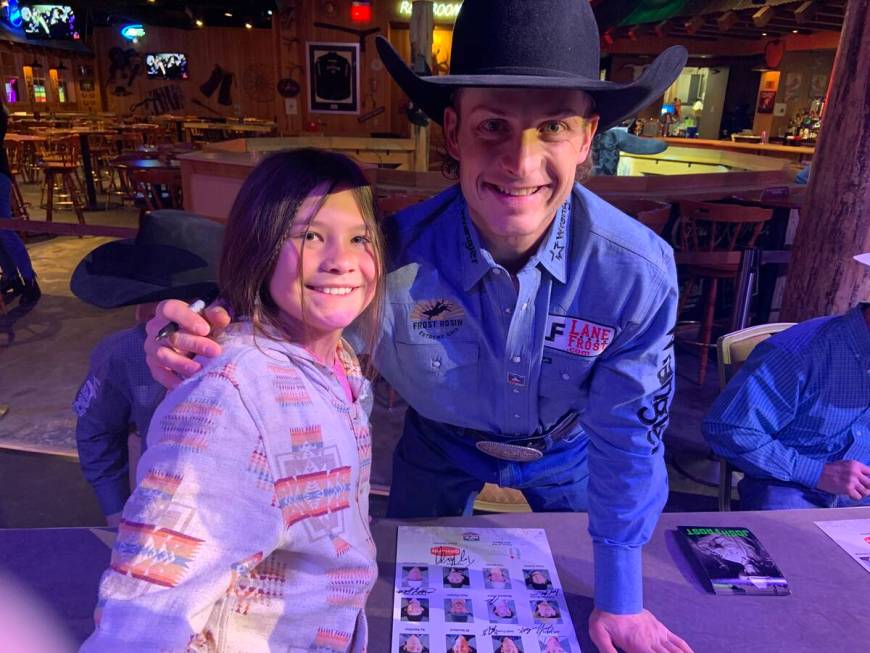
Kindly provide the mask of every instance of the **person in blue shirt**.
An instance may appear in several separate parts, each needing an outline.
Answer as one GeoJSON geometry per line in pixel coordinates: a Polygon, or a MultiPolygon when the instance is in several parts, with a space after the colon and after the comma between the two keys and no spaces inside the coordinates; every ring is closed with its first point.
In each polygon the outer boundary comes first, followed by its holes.
{"type": "Polygon", "coordinates": [[[136,238],[111,241],[96,248],[86,255],[73,272],[70,285],[73,293],[84,302],[105,309],[135,305],[136,326],[109,334],[99,342],[91,353],[89,370],[76,395],[72,408],[76,415],[76,441],[80,467],[85,478],[92,487],[108,525],[117,527],[123,507],[130,494],[130,456],[128,439],[132,431],[140,435],[142,452],[151,419],[166,390],[152,378],[144,357],[145,323],[154,313],[157,301],[170,298],[191,299],[216,290],[217,266],[223,234],[223,226],[205,218],[180,211],[164,210],[146,214],[136,238]]]}
{"type": "MultiPolygon", "coordinates": [[[[738,486],[742,509],[756,510],[870,505],[870,304],[860,304],[843,315],[809,320],[779,333],[759,344],[713,405],[703,421],[703,432],[713,451],[746,473],[738,486]]],[[[863,257],[870,263],[870,253],[863,257]]]]}
{"type": "MultiPolygon", "coordinates": [[[[641,549],[653,530],[668,493],[662,441],[674,388],[673,330],[678,296],[672,249],[654,233],[574,182],[577,168],[586,161],[596,128],[608,129],[658,98],[680,73],[687,57],[683,47],[667,49],[634,83],[620,84],[599,80],[599,39],[594,16],[586,0],[465,0],[454,27],[450,76],[417,77],[383,38],[376,45],[386,68],[414,103],[442,127],[459,184],[384,222],[390,259],[383,335],[373,361],[381,374],[409,403],[404,432],[395,450],[389,512],[393,518],[467,514],[485,481],[520,489],[536,511],[588,511],[595,554],[595,608],[590,619],[590,636],[602,651],[692,650],[642,606],[641,549]]],[[[148,365],[159,382],[171,387],[200,367],[183,354],[217,355],[219,346],[204,336],[228,323],[229,315],[214,307],[202,319],[178,302],[164,302],[147,328],[152,336],[170,319],[183,327],[163,346],[148,338],[148,365]]]]}

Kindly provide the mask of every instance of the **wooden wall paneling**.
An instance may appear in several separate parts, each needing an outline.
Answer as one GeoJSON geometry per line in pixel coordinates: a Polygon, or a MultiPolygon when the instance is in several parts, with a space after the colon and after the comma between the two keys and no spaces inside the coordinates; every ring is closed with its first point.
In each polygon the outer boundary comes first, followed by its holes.
{"type": "MultiPolygon", "coordinates": [[[[146,36],[136,45],[124,41],[116,28],[95,28],[97,62],[106,99],[105,104],[108,110],[121,114],[128,114],[131,108],[157,90],[166,87],[176,87],[181,93],[182,107],[172,113],[233,117],[237,115],[273,120],[279,116],[278,97],[275,88],[274,52],[271,31],[258,29],[208,27],[191,30],[146,26],[146,36]],[[148,79],[145,73],[144,55],[149,52],[183,52],[188,56],[189,80],[174,80],[148,79]],[[134,50],[139,53],[141,69],[130,85],[118,76],[113,83],[107,78],[110,64],[109,52],[112,47],[134,50]],[[231,87],[231,103],[228,107],[217,102],[219,89],[209,99],[200,92],[200,85],[207,80],[216,64],[233,76],[231,87]],[[114,90],[117,85],[129,91],[131,95],[115,95],[114,90]],[[217,114],[193,102],[194,98],[214,110],[217,114]]],[[[152,112],[143,107],[137,111],[137,115],[146,115],[152,112]]]]}
{"type": "Polygon", "coordinates": [[[375,3],[373,21],[362,25],[350,23],[351,0],[331,0],[336,12],[330,15],[323,0],[293,0],[295,20],[289,25],[276,20],[273,27],[280,32],[281,74],[289,74],[292,65],[299,65],[303,68],[294,72],[293,78],[300,82],[302,90],[297,98],[298,116],[282,116],[281,123],[289,135],[304,135],[312,121],[322,133],[329,135],[367,136],[374,132],[393,132],[405,137],[410,134],[406,119],[403,125],[395,120],[391,108],[391,80],[380,62],[375,45],[376,35],[389,36],[389,15],[385,4],[375,3]],[[360,53],[360,89],[358,114],[339,114],[308,112],[309,84],[306,58],[308,42],[327,42],[359,44],[357,35],[333,29],[314,27],[315,22],[329,23],[353,29],[381,28],[379,33],[365,37],[365,51],[360,53]],[[385,108],[384,112],[363,122],[357,119],[380,106],[385,108]]]}

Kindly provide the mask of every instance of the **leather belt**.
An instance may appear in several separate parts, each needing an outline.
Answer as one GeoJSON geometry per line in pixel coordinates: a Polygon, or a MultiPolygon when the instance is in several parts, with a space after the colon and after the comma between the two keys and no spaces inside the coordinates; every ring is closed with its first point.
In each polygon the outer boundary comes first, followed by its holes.
{"type": "Polygon", "coordinates": [[[465,433],[475,439],[475,447],[486,454],[499,459],[514,462],[529,462],[541,459],[546,451],[559,441],[564,439],[571,434],[578,420],[578,413],[570,411],[557,420],[550,428],[527,437],[509,438],[496,438],[492,433],[470,429],[465,429],[465,433]]]}

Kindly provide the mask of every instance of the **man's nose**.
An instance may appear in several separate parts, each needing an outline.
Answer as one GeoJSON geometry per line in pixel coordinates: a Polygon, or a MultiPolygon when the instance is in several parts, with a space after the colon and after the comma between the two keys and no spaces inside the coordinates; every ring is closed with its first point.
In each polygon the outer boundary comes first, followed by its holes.
{"type": "Polygon", "coordinates": [[[526,177],[540,168],[542,147],[537,130],[527,129],[519,133],[505,145],[504,162],[506,170],[514,176],[521,179],[526,177]]]}

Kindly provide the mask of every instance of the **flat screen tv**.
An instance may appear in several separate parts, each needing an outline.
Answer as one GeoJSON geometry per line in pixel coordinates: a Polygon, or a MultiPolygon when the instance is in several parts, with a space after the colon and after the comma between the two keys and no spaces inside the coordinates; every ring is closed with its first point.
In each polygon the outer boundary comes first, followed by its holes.
{"type": "Polygon", "coordinates": [[[46,4],[23,5],[20,9],[23,27],[26,35],[33,39],[77,40],[80,36],[77,30],[75,13],[72,7],[68,5],[46,4]]]}
{"type": "Polygon", "coordinates": [[[179,80],[188,79],[188,62],[185,54],[176,52],[162,52],[158,53],[149,53],[145,55],[146,73],[147,77],[151,79],[170,79],[179,80]]]}

